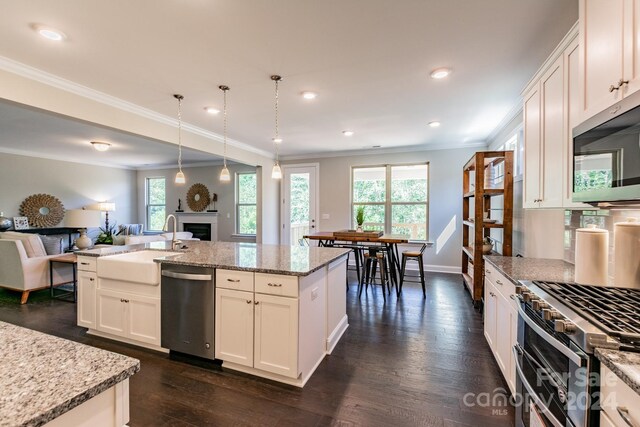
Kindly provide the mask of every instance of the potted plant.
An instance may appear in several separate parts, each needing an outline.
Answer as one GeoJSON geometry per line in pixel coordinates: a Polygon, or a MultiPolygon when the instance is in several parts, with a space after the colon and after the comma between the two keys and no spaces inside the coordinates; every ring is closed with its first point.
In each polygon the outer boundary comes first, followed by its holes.
{"type": "Polygon", "coordinates": [[[363,231],[362,226],[364,222],[365,214],[365,207],[363,206],[359,206],[356,211],[356,215],[357,229],[358,233],[363,231]]]}
{"type": "Polygon", "coordinates": [[[115,233],[116,225],[115,223],[107,228],[99,227],[100,233],[97,238],[95,243],[98,244],[109,244],[109,245],[113,244],[113,237],[119,233],[115,233]]]}

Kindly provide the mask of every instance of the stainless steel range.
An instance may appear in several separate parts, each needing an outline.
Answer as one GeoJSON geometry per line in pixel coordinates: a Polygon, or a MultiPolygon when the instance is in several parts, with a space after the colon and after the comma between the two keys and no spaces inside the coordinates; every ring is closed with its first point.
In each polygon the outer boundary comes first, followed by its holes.
{"type": "Polygon", "coordinates": [[[518,343],[514,348],[517,376],[517,391],[522,401],[517,405],[516,422],[518,426],[580,426],[599,426],[599,379],[600,363],[593,355],[595,347],[640,351],[640,289],[600,287],[568,283],[536,281],[523,281],[516,291],[519,301],[518,343]]]}

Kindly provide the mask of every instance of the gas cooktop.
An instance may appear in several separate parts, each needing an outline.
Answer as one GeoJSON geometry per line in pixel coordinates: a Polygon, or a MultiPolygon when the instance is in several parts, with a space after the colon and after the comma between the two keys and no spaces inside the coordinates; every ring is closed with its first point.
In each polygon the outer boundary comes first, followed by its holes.
{"type": "Polygon", "coordinates": [[[605,334],[618,340],[626,350],[640,351],[640,289],[608,287],[556,282],[535,281],[531,283],[593,325],[599,329],[605,334]]]}

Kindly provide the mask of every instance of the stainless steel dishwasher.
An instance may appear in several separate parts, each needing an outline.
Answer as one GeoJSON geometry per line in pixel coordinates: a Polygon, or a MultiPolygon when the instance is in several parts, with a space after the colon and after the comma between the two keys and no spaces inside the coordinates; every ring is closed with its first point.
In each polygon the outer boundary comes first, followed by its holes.
{"type": "Polygon", "coordinates": [[[215,302],[214,271],[210,268],[162,264],[161,274],[161,346],[180,353],[197,356],[214,360],[214,312],[215,302]]]}

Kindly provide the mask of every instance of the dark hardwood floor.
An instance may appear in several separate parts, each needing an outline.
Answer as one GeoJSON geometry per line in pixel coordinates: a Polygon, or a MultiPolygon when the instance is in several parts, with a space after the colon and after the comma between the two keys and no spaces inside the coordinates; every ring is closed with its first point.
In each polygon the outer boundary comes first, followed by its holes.
{"type": "Polygon", "coordinates": [[[502,406],[486,406],[486,400],[501,402],[507,386],[484,338],[481,313],[473,309],[469,295],[463,288],[461,275],[427,273],[427,297],[425,301],[419,285],[405,284],[403,295],[399,300],[393,296],[384,304],[379,286],[357,299],[355,282],[348,293],[349,328],[331,356],[326,357],[303,390],[219,368],[205,368],[170,359],[168,355],[89,336],[75,324],[75,305],[57,300],[24,305],[0,305],[0,320],[131,356],[141,360],[141,371],[130,380],[130,426],[248,425],[287,426],[355,425],[370,426],[513,426],[513,409],[502,406]]]}

